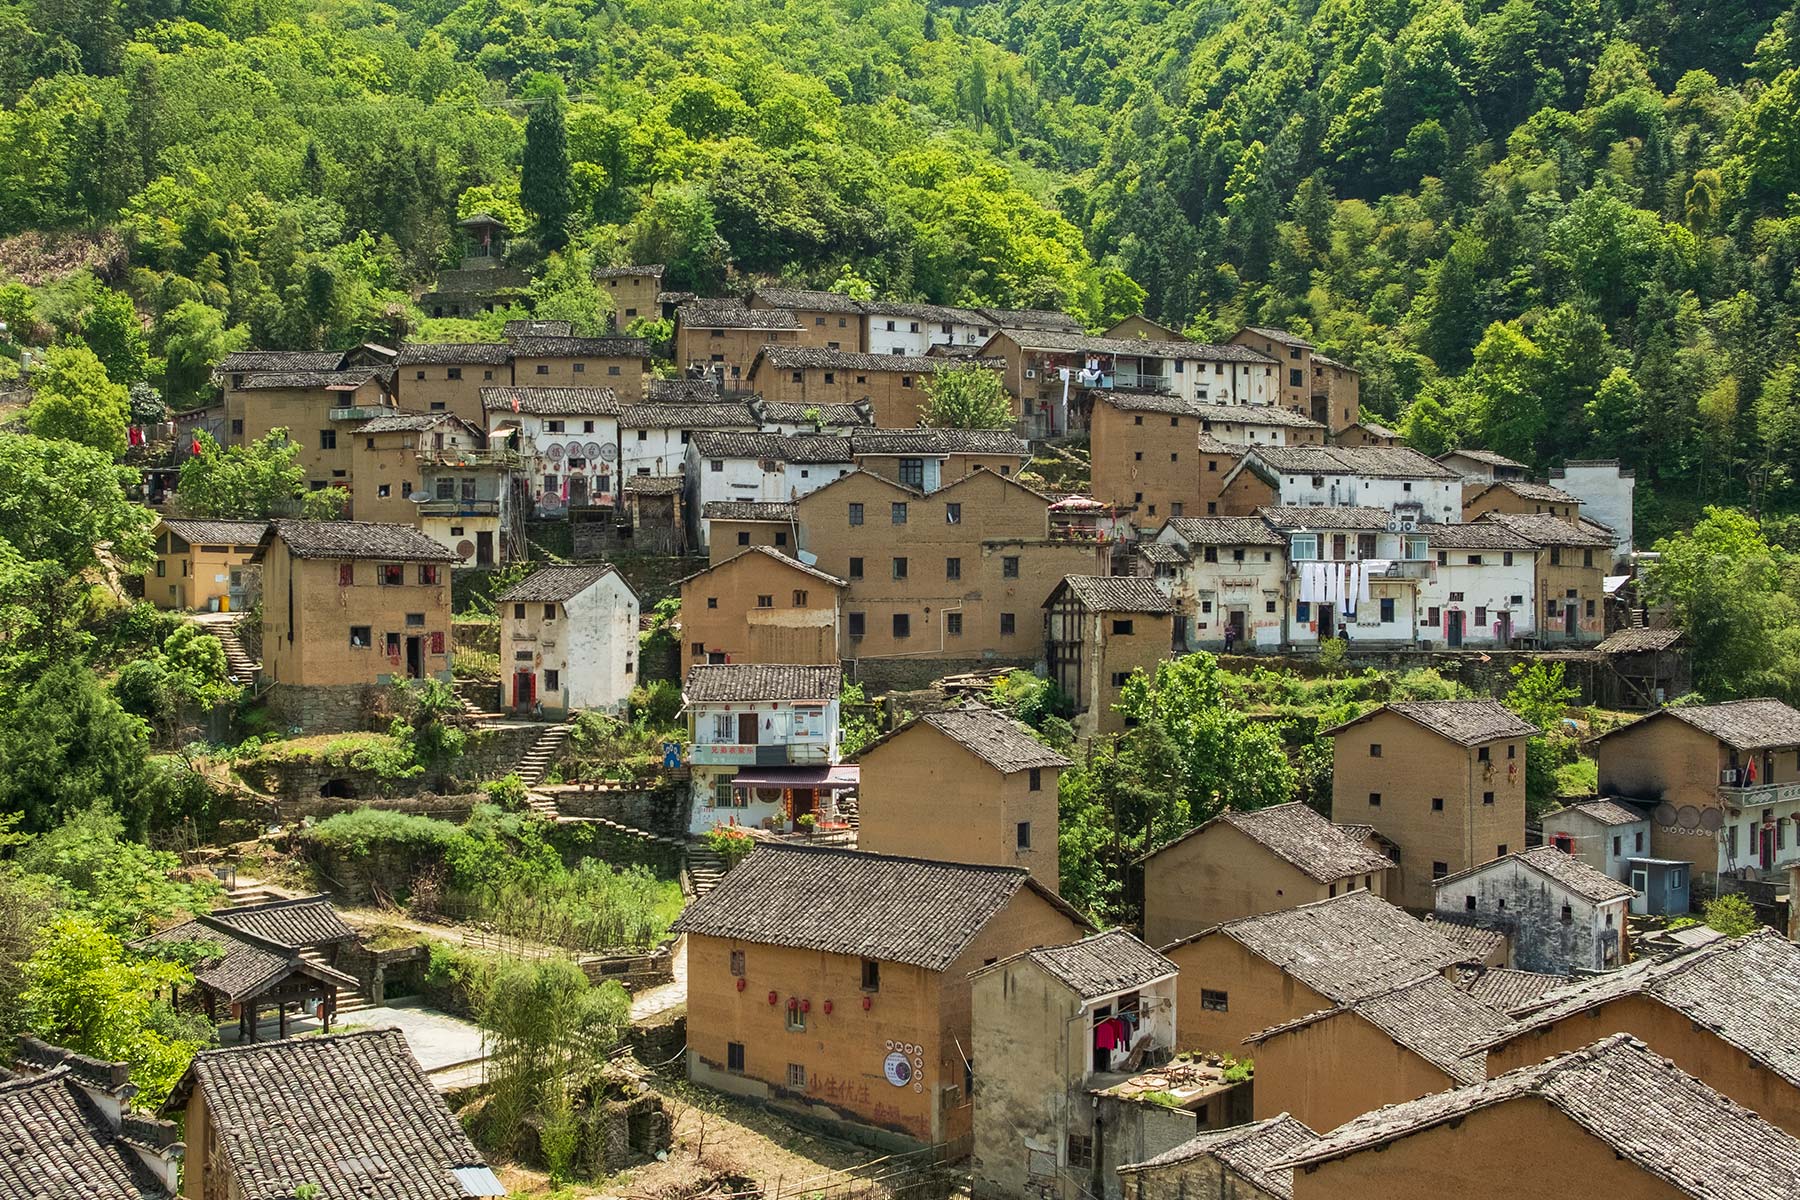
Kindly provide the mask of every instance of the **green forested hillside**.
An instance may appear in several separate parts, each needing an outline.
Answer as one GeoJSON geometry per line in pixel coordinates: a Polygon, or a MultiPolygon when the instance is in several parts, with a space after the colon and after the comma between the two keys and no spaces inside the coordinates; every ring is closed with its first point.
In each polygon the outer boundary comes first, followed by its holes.
{"type": "MultiPolygon", "coordinates": [[[[1639,470],[1652,528],[1681,521],[1699,500],[1731,499],[1795,508],[1800,424],[1794,288],[1800,241],[1796,15],[1763,2],[1652,4],[1590,0],[1323,0],[1014,0],[961,7],[906,0],[682,1],[424,0],[403,4],[262,0],[29,0],[0,7],[0,234],[116,228],[88,257],[150,322],[143,352],[98,353],[114,375],[149,374],[178,403],[201,394],[204,358],[230,344],[310,346],[406,326],[405,293],[455,257],[454,220],[481,207],[517,219],[526,114],[565,95],[572,240],[560,267],[598,259],[668,261],[671,286],[710,290],[753,275],[948,301],[1064,305],[1096,325],[1135,308],[1213,336],[1245,320],[1290,325],[1363,370],[1366,406],[1429,451],[1468,437],[1544,466],[1566,457],[1621,454],[1639,470]]],[[[110,303],[79,278],[0,296],[0,315],[27,341],[85,334],[110,303]]],[[[0,269],[56,262],[60,246],[18,237],[0,245],[0,269]]]]}

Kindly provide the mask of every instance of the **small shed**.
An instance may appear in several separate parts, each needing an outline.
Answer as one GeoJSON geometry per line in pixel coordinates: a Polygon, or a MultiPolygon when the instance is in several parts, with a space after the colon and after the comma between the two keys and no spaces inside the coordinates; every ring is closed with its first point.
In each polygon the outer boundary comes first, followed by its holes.
{"type": "Polygon", "coordinates": [[[1692,864],[1686,861],[1634,856],[1627,859],[1628,880],[1635,893],[1631,903],[1631,913],[1636,914],[1684,914],[1690,911],[1690,885],[1692,864]]]}

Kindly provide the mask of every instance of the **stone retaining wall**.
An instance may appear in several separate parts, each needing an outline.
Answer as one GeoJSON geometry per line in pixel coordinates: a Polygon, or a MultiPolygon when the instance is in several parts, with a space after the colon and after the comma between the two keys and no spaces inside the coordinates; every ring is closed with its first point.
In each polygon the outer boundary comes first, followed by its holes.
{"type": "Polygon", "coordinates": [[[894,690],[919,690],[946,676],[1006,668],[1014,668],[1041,672],[1045,666],[1041,659],[997,656],[973,658],[922,657],[848,659],[844,663],[846,682],[862,683],[866,696],[873,697],[894,690]]]}
{"type": "Polygon", "coordinates": [[[685,832],[682,790],[667,787],[654,789],[587,790],[579,787],[554,787],[540,789],[553,798],[559,810],[567,816],[603,818],[652,833],[681,838],[685,832]]]}

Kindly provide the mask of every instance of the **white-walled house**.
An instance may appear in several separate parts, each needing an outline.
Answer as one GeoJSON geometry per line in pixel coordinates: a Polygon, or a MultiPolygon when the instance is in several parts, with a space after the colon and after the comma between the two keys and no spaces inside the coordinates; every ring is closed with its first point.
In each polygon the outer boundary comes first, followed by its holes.
{"type": "Polygon", "coordinates": [[[811,813],[824,822],[835,814],[834,792],[855,785],[856,769],[836,767],[840,754],[839,729],[841,668],[835,665],[765,664],[710,664],[691,666],[684,680],[683,697],[689,732],[688,762],[692,773],[691,832],[700,833],[721,825],[792,827],[800,815],[811,813]]]}
{"type": "Polygon", "coordinates": [[[708,504],[721,501],[791,502],[849,473],[854,466],[851,439],[832,435],[785,436],[774,434],[705,431],[694,434],[688,443],[686,471],[691,542],[704,550],[709,544],[709,522],[703,516],[708,504]]]}
{"type": "Polygon", "coordinates": [[[1419,523],[1433,522],[1454,523],[1462,519],[1462,479],[1455,471],[1410,448],[1315,446],[1257,446],[1221,479],[1221,489],[1230,489],[1241,473],[1249,470],[1273,490],[1282,506],[1349,506],[1379,508],[1404,519],[1410,517],[1419,523]]]}
{"type": "Polygon", "coordinates": [[[482,387],[481,396],[491,446],[511,445],[517,450],[536,510],[554,513],[566,508],[616,504],[620,490],[618,418],[623,407],[611,387],[502,387],[482,387]]]}
{"type": "Polygon", "coordinates": [[[1157,532],[1152,545],[1180,548],[1181,554],[1170,562],[1154,564],[1158,575],[1167,574],[1171,596],[1177,606],[1175,639],[1189,650],[1278,651],[1282,643],[1288,570],[1287,539],[1259,516],[1172,518],[1157,532]]]}
{"type": "Polygon", "coordinates": [[[1496,522],[1425,525],[1435,559],[1436,571],[1420,581],[1420,638],[1436,647],[1454,649],[1466,646],[1506,648],[1514,638],[1532,636],[1537,628],[1534,594],[1535,547],[1529,540],[1496,522]]]}
{"type": "Polygon", "coordinates": [[[870,301],[863,304],[866,331],[865,346],[870,354],[924,356],[933,345],[978,347],[992,332],[992,318],[972,309],[894,301],[870,301]]]}
{"type": "Polygon", "coordinates": [[[1615,535],[1615,563],[1628,562],[1633,550],[1633,519],[1635,488],[1634,472],[1622,469],[1618,459],[1606,460],[1570,460],[1548,472],[1553,485],[1579,498],[1583,515],[1611,529],[1615,535]]]}
{"type": "Polygon", "coordinates": [[[625,407],[618,416],[621,471],[627,477],[680,475],[686,467],[688,445],[694,434],[703,431],[756,431],[760,424],[746,403],[720,401],[703,403],[668,403],[648,402],[625,407]]]}
{"type": "Polygon", "coordinates": [[[1547,845],[1511,853],[1434,882],[1436,912],[1460,921],[1507,931],[1512,937],[1511,968],[1557,975],[1604,971],[1623,966],[1625,926],[1634,890],[1562,850],[1547,845]]]}
{"type": "Polygon", "coordinates": [[[640,602],[634,589],[611,565],[545,568],[535,572],[494,600],[499,618],[503,706],[522,712],[538,711],[560,718],[581,709],[623,713],[637,679],[640,602]]]}
{"type": "Polygon", "coordinates": [[[1419,587],[1432,569],[1426,532],[1405,528],[1390,512],[1379,508],[1350,506],[1284,506],[1259,509],[1257,514],[1288,540],[1286,643],[1297,649],[1315,648],[1322,639],[1337,637],[1365,645],[1410,646],[1415,642],[1419,607],[1419,587]]]}

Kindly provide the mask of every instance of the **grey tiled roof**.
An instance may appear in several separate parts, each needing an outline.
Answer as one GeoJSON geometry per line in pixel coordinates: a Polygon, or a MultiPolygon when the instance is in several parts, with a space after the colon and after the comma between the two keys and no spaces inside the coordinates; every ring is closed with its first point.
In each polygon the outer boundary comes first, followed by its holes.
{"type": "Polygon", "coordinates": [[[791,311],[784,309],[751,309],[736,300],[695,299],[682,304],[676,309],[676,319],[681,326],[691,328],[777,329],[799,329],[799,324],[791,311]]]}
{"type": "Polygon", "coordinates": [[[766,424],[819,425],[825,427],[847,428],[873,425],[873,412],[867,405],[847,404],[816,404],[761,401],[752,405],[753,412],[766,424]]]}
{"type": "MultiPolygon", "coordinates": [[[[1729,1100],[1627,1034],[1618,1033],[1586,1047],[1481,1083],[1376,1110],[1345,1124],[1284,1160],[1289,1167],[1308,1165],[1370,1149],[1454,1121],[1474,1111],[1524,1097],[1539,1097],[1620,1157],[1667,1184],[1677,1194],[1705,1200],[1789,1200],[1800,1192],[1800,1140],[1729,1100]]],[[[1496,1153],[1519,1153],[1521,1146],[1493,1147],[1496,1153]]]]}
{"type": "Polygon", "coordinates": [[[618,278],[632,276],[647,276],[661,280],[667,270],[664,264],[644,264],[646,265],[598,266],[593,269],[593,278],[598,279],[618,278]]]}
{"type": "Polygon", "coordinates": [[[346,354],[338,350],[309,351],[245,350],[230,353],[219,363],[217,371],[224,374],[241,373],[326,372],[338,370],[346,354]]]}
{"type": "MultiPolygon", "coordinates": [[[[1344,1003],[1386,992],[1467,959],[1466,952],[1431,925],[1417,920],[1389,902],[1360,889],[1290,909],[1248,917],[1216,927],[1216,931],[1235,940],[1333,1002],[1344,1003]]],[[[1190,941],[1214,932],[1209,929],[1183,941],[1190,941]]]]}
{"type": "Polygon", "coordinates": [[[1244,1125],[1204,1132],[1178,1146],[1145,1162],[1121,1165],[1117,1169],[1122,1174],[1155,1171],[1159,1168],[1177,1166],[1208,1155],[1214,1158],[1249,1185],[1281,1200],[1289,1200],[1292,1194],[1291,1169],[1274,1165],[1301,1152],[1318,1138],[1308,1126],[1284,1112],[1278,1116],[1244,1125]]]}
{"type": "Polygon", "coordinates": [[[722,702],[836,700],[841,690],[841,667],[832,665],[766,664],[705,664],[690,667],[683,688],[684,697],[692,703],[718,703],[722,702]]]}
{"type": "Polygon", "coordinates": [[[827,291],[771,286],[755,288],[754,296],[755,301],[780,309],[832,312],[857,315],[862,313],[862,305],[853,298],[843,294],[827,291]]]}
{"type": "Polygon", "coordinates": [[[1328,530],[1385,531],[1393,518],[1389,511],[1381,508],[1357,506],[1266,506],[1256,510],[1257,514],[1275,528],[1285,531],[1302,530],[1328,530]]]}
{"type": "Polygon", "coordinates": [[[505,603],[533,602],[554,603],[570,600],[609,574],[618,574],[614,567],[608,564],[585,566],[568,566],[540,568],[494,599],[496,604],[505,603]]]}
{"type": "Polygon", "coordinates": [[[511,361],[513,350],[508,342],[480,343],[415,343],[402,344],[398,351],[397,364],[402,367],[424,365],[503,365],[511,361]]]}
{"type": "Polygon", "coordinates": [[[1491,466],[1524,470],[1525,465],[1495,452],[1480,449],[1458,448],[1436,456],[1439,461],[1452,457],[1459,456],[1491,466]]]}
{"type": "Polygon", "coordinates": [[[1191,561],[1191,555],[1178,544],[1158,541],[1138,542],[1135,548],[1135,553],[1147,562],[1160,565],[1169,565],[1185,563],[1191,561]]]}
{"type": "Polygon", "coordinates": [[[558,337],[524,336],[511,339],[515,357],[528,358],[642,358],[649,356],[648,342],[642,338],[626,336],[588,337],[558,337]]]}
{"type": "MultiPolygon", "coordinates": [[[[1371,420],[1364,419],[1353,423],[1375,437],[1392,440],[1398,440],[1401,436],[1397,430],[1371,420]]],[[[1353,371],[1357,370],[1342,364],[1334,364],[1348,370],[1353,371]]]]}
{"type": "Polygon", "coordinates": [[[1287,541],[1260,517],[1185,517],[1171,518],[1167,524],[1186,542],[1192,545],[1240,545],[1273,547],[1278,548],[1287,546],[1287,541]]]}
{"type": "Polygon", "coordinates": [[[265,520],[193,519],[166,518],[160,523],[171,532],[191,543],[253,545],[259,541],[268,524],[265,520]]]}
{"type": "Polygon", "coordinates": [[[1507,527],[1486,521],[1433,523],[1420,526],[1420,532],[1427,534],[1429,545],[1434,549],[1503,550],[1528,551],[1533,549],[1533,543],[1507,527]]]}
{"type": "Polygon", "coordinates": [[[846,581],[796,559],[771,546],[753,546],[673,582],[672,586],[680,587],[694,580],[731,566],[747,556],[761,556],[775,560],[778,564],[839,588],[847,586],[846,581]]]}
{"type": "Polygon", "coordinates": [[[380,1029],[329,1036],[296,1038],[201,1052],[164,1109],[173,1112],[196,1086],[206,1100],[222,1168],[245,1200],[287,1200],[298,1180],[317,1184],[323,1196],[384,1200],[459,1200],[470,1195],[455,1172],[487,1165],[425,1075],[398,1029],[380,1029]]]}
{"type": "Polygon", "coordinates": [[[237,936],[229,930],[194,920],[161,931],[135,944],[138,948],[147,949],[156,945],[193,944],[216,948],[194,964],[193,973],[197,983],[233,1002],[259,994],[272,984],[292,973],[298,965],[296,956],[278,951],[249,938],[237,936]]]}
{"type": "Polygon", "coordinates": [[[1061,946],[1035,948],[1024,953],[1086,1001],[1141,988],[1179,973],[1176,965],[1125,930],[1113,929],[1061,946]]]}
{"type": "Polygon", "coordinates": [[[685,482],[684,477],[677,475],[654,476],[646,475],[628,475],[623,478],[622,487],[625,492],[650,495],[669,495],[683,493],[685,482]]]}
{"type": "Polygon", "coordinates": [[[1434,888],[1441,889],[1465,879],[1504,868],[1506,863],[1515,862],[1526,867],[1566,892],[1595,903],[1628,898],[1635,894],[1633,889],[1598,870],[1582,860],[1552,846],[1545,845],[1509,854],[1434,881],[1434,888]]]}
{"type": "Polygon", "coordinates": [[[1513,514],[1490,512],[1483,515],[1479,521],[1499,523],[1530,541],[1538,547],[1611,548],[1614,543],[1613,537],[1602,533],[1590,523],[1575,524],[1563,517],[1546,514],[1513,514]]]}
{"type": "Polygon", "coordinates": [[[1547,992],[1566,986],[1571,982],[1570,977],[1504,968],[1470,968],[1462,972],[1458,985],[1471,996],[1499,1012],[1508,1013],[1533,1003],[1547,992]]]}
{"type": "Polygon", "coordinates": [[[738,402],[683,403],[641,403],[625,407],[619,414],[620,430],[653,429],[720,430],[756,430],[759,424],[750,405],[738,402]]]}
{"type": "Polygon", "coordinates": [[[1278,405],[1247,405],[1212,403],[1197,403],[1192,410],[1194,415],[1203,421],[1273,426],[1301,429],[1325,429],[1324,425],[1309,417],[1278,405]]]}
{"type": "Polygon", "coordinates": [[[503,328],[503,336],[509,340],[521,337],[568,337],[573,335],[573,322],[566,320],[552,320],[523,319],[505,321],[503,328]]]}
{"type": "Polygon", "coordinates": [[[1394,701],[1325,732],[1326,736],[1332,736],[1384,712],[1393,712],[1460,745],[1472,747],[1503,739],[1530,737],[1540,732],[1496,700],[1483,698],[1462,700],[1394,701]]]}
{"type": "Polygon", "coordinates": [[[1544,815],[1549,818],[1563,812],[1577,812],[1610,827],[1637,823],[1647,820],[1644,814],[1603,797],[1594,797],[1567,804],[1560,808],[1544,815]]]}
{"type": "Polygon", "coordinates": [[[965,453],[1027,457],[1030,452],[1029,444],[1009,430],[985,430],[937,428],[903,429],[872,429],[852,431],[849,435],[853,453],[859,455],[931,455],[965,453]]]}
{"type": "Polygon", "coordinates": [[[1627,996],[1642,996],[1666,1006],[1731,1045],[1791,1085],[1800,1086],[1800,1048],[1793,1031],[1800,1019],[1800,949],[1772,930],[1763,927],[1749,935],[1713,943],[1669,958],[1638,960],[1619,971],[1582,980],[1544,994],[1516,1015],[1522,1029],[1537,1029],[1627,996]]]}
{"type": "Polygon", "coordinates": [[[791,502],[755,501],[741,501],[726,500],[705,502],[702,516],[708,520],[781,522],[791,522],[797,518],[797,507],[791,502]]]}
{"type": "Polygon", "coordinates": [[[1245,326],[1243,331],[1255,334],[1280,344],[1310,349],[1313,344],[1302,337],[1286,330],[1274,327],[1245,326]]]}
{"type": "Polygon", "coordinates": [[[624,406],[610,387],[514,386],[490,386],[479,389],[484,411],[505,413],[511,411],[547,416],[619,416],[624,406]]]}
{"type": "Polygon", "coordinates": [[[1229,811],[1213,819],[1230,825],[1318,882],[1331,883],[1354,875],[1377,872],[1395,866],[1388,858],[1374,852],[1303,803],[1297,801],[1249,811],[1229,811]]]}
{"type": "Polygon", "coordinates": [[[1152,580],[1136,576],[1099,576],[1069,575],[1061,582],[1083,606],[1093,612],[1136,612],[1157,614],[1175,612],[1175,604],[1152,580]]]}
{"type": "Polygon", "coordinates": [[[797,435],[705,431],[695,433],[690,442],[701,458],[755,458],[802,464],[850,463],[853,457],[850,438],[840,436],[803,434],[797,435]]]}
{"type": "Polygon", "coordinates": [[[394,432],[418,432],[428,430],[443,422],[456,420],[450,413],[442,412],[421,414],[397,412],[370,419],[356,428],[358,434],[376,434],[394,432]]]}
{"type": "Polygon", "coordinates": [[[675,403],[718,402],[723,395],[718,381],[707,379],[650,379],[647,384],[646,398],[649,403],[668,404],[675,403]]]}
{"type": "Polygon", "coordinates": [[[1071,765],[1070,760],[1039,741],[1027,728],[1004,713],[978,705],[969,705],[916,718],[865,747],[855,758],[864,761],[876,747],[884,745],[915,724],[927,725],[948,737],[1000,772],[1008,774],[1034,768],[1063,768],[1071,765]]]}
{"type": "Polygon", "coordinates": [[[283,371],[246,374],[238,386],[240,390],[324,390],[351,391],[376,378],[387,378],[390,368],[361,367],[338,371],[283,371]]]}
{"type": "Polygon", "coordinates": [[[1474,918],[1462,912],[1433,912],[1424,914],[1423,920],[1445,938],[1461,948],[1468,963],[1481,963],[1497,953],[1506,943],[1509,935],[1507,930],[1474,918]]]}
{"type": "Polygon", "coordinates": [[[882,372],[928,375],[939,369],[950,369],[943,358],[936,357],[849,352],[822,347],[783,344],[763,346],[758,357],[772,368],[784,370],[812,369],[817,368],[849,371],[882,372]]]}
{"type": "Polygon", "coordinates": [[[0,1199],[20,1200],[166,1200],[171,1195],[83,1091],[68,1066],[59,1066],[46,1072],[8,1080],[0,1076],[0,1199]]]}
{"type": "Polygon", "coordinates": [[[1327,1019],[1354,1013],[1387,1034],[1395,1043],[1414,1052],[1460,1083],[1475,1083],[1485,1078],[1485,1053],[1471,1051],[1470,1047],[1513,1031],[1514,1026],[1502,1013],[1456,987],[1440,974],[1430,974],[1396,989],[1284,1023],[1259,1032],[1244,1040],[1251,1046],[1327,1019]]]}
{"type": "Polygon", "coordinates": [[[758,848],[725,875],[710,893],[692,903],[674,925],[675,931],[904,963],[935,971],[946,970],[982,929],[1026,888],[1061,906],[1021,868],[939,862],[830,848],[768,844],[758,848]]]}
{"type": "Polygon", "coordinates": [[[1628,628],[1619,630],[1605,638],[1596,648],[1599,652],[1608,654],[1625,653],[1656,652],[1672,648],[1683,640],[1683,631],[1675,629],[1628,628]]]}
{"type": "Polygon", "coordinates": [[[1274,360],[1259,352],[1243,346],[1097,337],[1074,331],[1035,330],[1004,326],[1001,332],[1025,350],[1056,353],[1109,355],[1191,361],[1234,361],[1272,365],[1274,360]]]}
{"type": "Polygon", "coordinates": [[[300,949],[356,939],[356,932],[343,921],[327,897],[319,895],[236,906],[212,911],[207,917],[277,946],[290,949],[300,949]]]}
{"type": "Polygon", "coordinates": [[[1750,699],[1710,705],[1678,706],[1663,711],[1739,750],[1752,750],[1800,745],[1800,712],[1781,701],[1772,699],[1750,699]]]}
{"type": "Polygon", "coordinates": [[[991,317],[974,309],[907,301],[876,300],[863,303],[862,307],[869,318],[889,317],[917,319],[942,323],[956,323],[981,326],[991,324],[991,317]]]}
{"type": "Polygon", "coordinates": [[[1581,504],[1580,498],[1560,489],[1547,484],[1524,480],[1503,479],[1496,481],[1484,490],[1499,489],[1509,491],[1523,499],[1539,502],[1552,503],[1581,504]]]}
{"type": "Polygon", "coordinates": [[[1286,475],[1350,475],[1375,478],[1426,479],[1452,480],[1460,478],[1457,473],[1415,450],[1406,447],[1344,446],[1259,446],[1254,448],[1254,454],[1275,470],[1286,475]]]}
{"type": "Polygon", "coordinates": [[[345,521],[329,522],[275,519],[264,538],[264,546],[271,538],[280,537],[294,557],[304,559],[327,559],[364,558],[390,561],[451,562],[457,558],[451,550],[415,528],[405,525],[345,521]]]}

